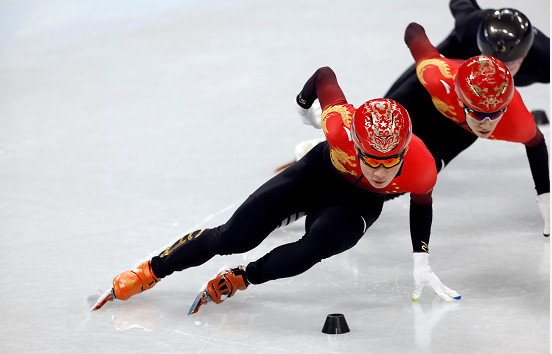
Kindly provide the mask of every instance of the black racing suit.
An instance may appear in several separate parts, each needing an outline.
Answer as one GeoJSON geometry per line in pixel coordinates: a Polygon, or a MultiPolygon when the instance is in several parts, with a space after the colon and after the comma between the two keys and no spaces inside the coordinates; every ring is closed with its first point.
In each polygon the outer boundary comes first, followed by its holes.
{"type": "Polygon", "coordinates": [[[295,276],[304,272],[320,261],[349,249],[354,246],[380,214],[383,204],[383,194],[377,194],[356,187],[339,174],[331,162],[328,143],[323,141],[295,164],[289,167],[268,181],[247,198],[226,223],[215,228],[197,231],[185,236],[159,255],[151,260],[152,269],[157,278],[162,278],[174,272],[202,264],[216,255],[224,255],[247,252],[257,246],[290,215],[300,212],[306,212],[305,227],[306,231],[303,237],[297,241],[277,247],[258,260],[247,265],[246,270],[246,278],[253,285],[276,279],[295,276]]]}

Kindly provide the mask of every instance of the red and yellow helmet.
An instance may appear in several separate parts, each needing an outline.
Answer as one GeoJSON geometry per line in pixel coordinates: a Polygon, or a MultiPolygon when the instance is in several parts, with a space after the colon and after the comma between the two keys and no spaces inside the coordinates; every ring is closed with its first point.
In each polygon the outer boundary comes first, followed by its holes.
{"type": "Polygon", "coordinates": [[[412,134],[412,127],[409,115],[405,108],[397,102],[389,99],[380,98],[367,101],[357,109],[354,115],[351,126],[351,133],[354,144],[365,154],[377,157],[385,157],[402,154],[410,142],[412,134]]]}
{"type": "Polygon", "coordinates": [[[459,67],[456,78],[455,85],[455,90],[458,97],[467,107],[475,111],[487,113],[500,111],[506,107],[512,99],[514,91],[514,84],[512,76],[509,70],[505,64],[496,58],[488,56],[476,56],[467,60],[459,67]]]}

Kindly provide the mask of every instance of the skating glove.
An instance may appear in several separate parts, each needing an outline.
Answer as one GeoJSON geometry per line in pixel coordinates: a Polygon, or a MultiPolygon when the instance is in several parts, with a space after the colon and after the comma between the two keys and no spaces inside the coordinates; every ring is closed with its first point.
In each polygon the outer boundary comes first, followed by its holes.
{"type": "Polygon", "coordinates": [[[537,196],[536,200],[544,220],[544,229],[543,234],[545,237],[549,237],[550,233],[550,193],[544,193],[537,196]]]}
{"type": "Polygon", "coordinates": [[[297,110],[301,117],[304,124],[313,126],[318,129],[322,129],[321,120],[321,116],[322,112],[319,101],[317,99],[311,106],[310,108],[306,109],[298,105],[297,106],[297,110]]]}
{"type": "Polygon", "coordinates": [[[435,274],[432,270],[429,264],[429,253],[413,253],[414,267],[413,275],[414,277],[415,289],[412,295],[412,300],[417,301],[420,297],[423,289],[426,285],[431,287],[438,296],[442,299],[449,302],[453,301],[453,299],[459,299],[462,297],[455,291],[445,286],[435,274]]]}

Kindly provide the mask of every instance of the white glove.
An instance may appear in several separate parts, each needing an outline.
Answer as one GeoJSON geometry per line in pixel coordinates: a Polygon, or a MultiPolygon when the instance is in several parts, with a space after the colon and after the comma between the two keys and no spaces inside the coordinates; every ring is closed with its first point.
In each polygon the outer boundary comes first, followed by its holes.
{"type": "Polygon", "coordinates": [[[303,124],[310,125],[318,129],[322,129],[321,121],[321,117],[322,111],[318,100],[316,100],[309,109],[302,108],[301,106],[297,105],[298,112],[302,118],[303,124]]]}
{"type": "Polygon", "coordinates": [[[544,193],[537,196],[536,200],[544,220],[544,229],[543,234],[545,237],[549,237],[550,233],[550,193],[544,193]]]}
{"type": "Polygon", "coordinates": [[[420,298],[423,288],[428,284],[440,298],[446,301],[451,302],[453,298],[459,300],[461,297],[456,291],[449,288],[444,285],[431,269],[428,261],[429,257],[429,253],[413,253],[414,267],[413,275],[414,277],[415,289],[412,295],[412,301],[416,301],[420,298]]]}

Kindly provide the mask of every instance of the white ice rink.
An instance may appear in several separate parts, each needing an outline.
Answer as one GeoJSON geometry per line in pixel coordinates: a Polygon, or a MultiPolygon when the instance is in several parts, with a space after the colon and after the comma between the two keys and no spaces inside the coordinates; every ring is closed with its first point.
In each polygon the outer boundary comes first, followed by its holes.
{"type": "MultiPolygon", "coordinates": [[[[413,60],[403,40],[404,29],[411,20],[423,25],[434,45],[441,41],[454,26],[447,1],[302,0],[149,0],[8,0],[0,2],[0,334],[0,353],[156,352],[211,353],[544,353],[550,352],[550,240],[542,236],[542,223],[524,147],[520,144],[479,140],[440,174],[435,192],[430,264],[444,283],[462,294],[462,299],[452,304],[442,302],[427,288],[417,304],[409,300],[413,287],[411,249],[408,221],[408,196],[386,203],[382,215],[355,248],[319,264],[300,276],[253,286],[220,305],[209,304],[193,317],[186,314],[199,288],[222,268],[253,261],[278,245],[297,240],[303,233],[302,221],[276,231],[256,249],[243,255],[216,258],[203,266],[169,276],[153,289],[126,302],[113,302],[91,314],[86,299],[111,285],[112,277],[162,250],[186,232],[223,223],[246,197],[273,174],[274,168],[292,159],[294,144],[322,133],[302,123],[295,111],[295,97],[308,77],[320,66],[332,66],[349,101],[356,106],[371,98],[380,97],[413,60]],[[336,336],[320,333],[327,313],[343,313],[352,332],[336,336]]],[[[550,36],[550,3],[546,0],[478,0],[481,8],[515,6],[527,14],[535,26],[550,36]]],[[[520,90],[529,109],[550,110],[550,85],[535,85],[520,90]]],[[[550,143],[548,125],[542,129],[550,143]]]]}

